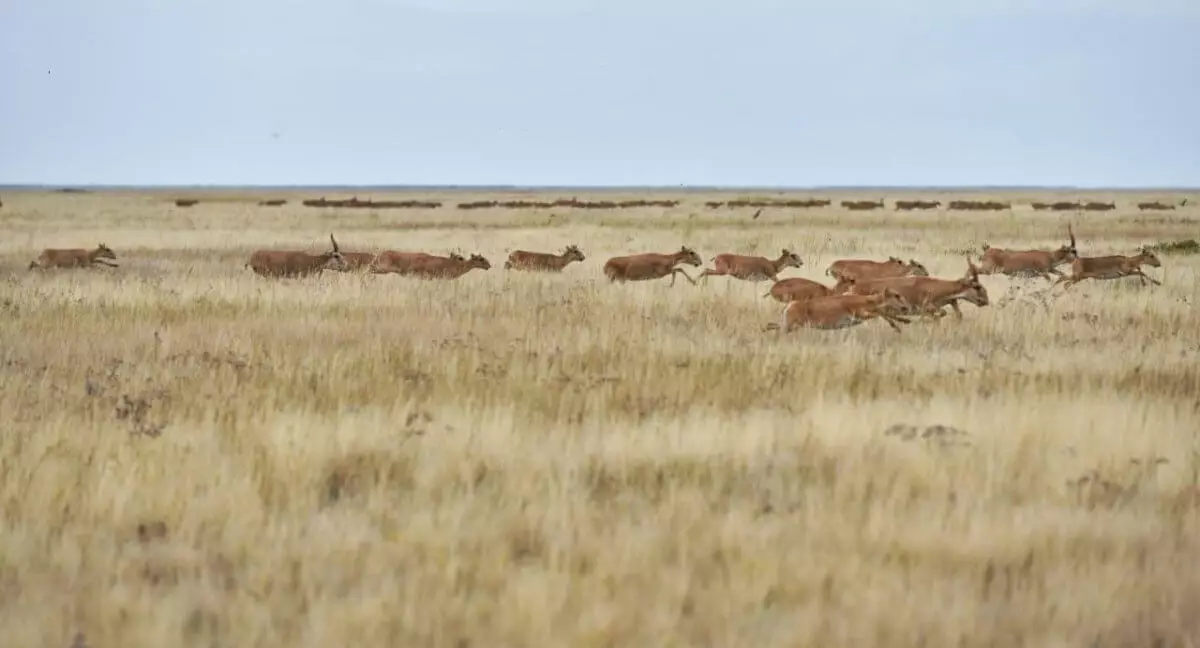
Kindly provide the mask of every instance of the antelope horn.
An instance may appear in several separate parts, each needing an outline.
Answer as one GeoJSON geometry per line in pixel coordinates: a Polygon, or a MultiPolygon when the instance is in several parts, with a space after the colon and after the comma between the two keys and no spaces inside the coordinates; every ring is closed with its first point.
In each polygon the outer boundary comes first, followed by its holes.
{"type": "Polygon", "coordinates": [[[337,253],[339,252],[339,248],[333,234],[331,232],[330,236],[333,252],[337,253]]]}

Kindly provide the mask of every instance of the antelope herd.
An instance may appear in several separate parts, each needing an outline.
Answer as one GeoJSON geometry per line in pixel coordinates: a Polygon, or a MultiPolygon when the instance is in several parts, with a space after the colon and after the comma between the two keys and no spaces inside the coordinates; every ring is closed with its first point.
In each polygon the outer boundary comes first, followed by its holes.
{"type": "MultiPolygon", "coordinates": [[[[772,287],[764,296],[785,304],[780,322],[766,327],[784,332],[797,328],[842,329],[880,318],[896,331],[913,316],[942,318],[949,306],[958,320],[964,317],[957,302],[964,301],[983,308],[991,302],[978,276],[998,273],[1013,277],[1043,278],[1066,289],[1085,279],[1104,280],[1131,277],[1161,285],[1143,272],[1142,266],[1161,267],[1161,262],[1151,249],[1144,247],[1134,256],[1079,257],[1073,227],[1067,225],[1068,243],[1051,250],[1010,250],[984,244],[978,262],[967,256],[965,275],[956,279],[936,278],[917,260],[840,259],[829,264],[824,273],[835,280],[833,287],[805,278],[779,278],[779,273],[788,267],[799,268],[805,263],[790,249],[782,249],[778,258],[722,253],[709,259],[714,265],[693,279],[682,266],[702,267],[701,256],[687,245],[672,253],[642,253],[609,258],[603,265],[603,274],[613,283],[671,278],[672,287],[680,274],[692,285],[717,275],[750,282],[772,281],[772,287]],[[1062,265],[1070,265],[1070,276],[1057,269],[1062,265]]],[[[474,269],[489,270],[492,264],[480,254],[440,256],[417,251],[343,252],[331,232],[330,249],[320,254],[299,250],[260,249],[253,252],[244,267],[266,278],[303,278],[326,270],[400,275],[424,279],[457,279],[474,269]]],[[[46,249],[29,265],[29,269],[70,268],[101,266],[118,267],[114,251],[103,243],[94,249],[46,249]]],[[[503,267],[509,271],[561,273],[570,263],[586,261],[583,251],[571,244],[559,254],[521,250],[511,251],[503,267]]]]}
{"type": "MultiPolygon", "coordinates": [[[[355,196],[347,199],[329,199],[325,197],[301,200],[301,206],[312,208],[363,209],[436,209],[453,206],[461,210],[496,209],[567,209],[600,210],[634,209],[648,207],[676,208],[682,204],[682,200],[581,200],[574,198],[552,200],[480,200],[450,204],[435,200],[384,200],[362,199],[355,196]]],[[[709,209],[771,208],[820,209],[832,206],[833,201],[827,198],[783,199],[758,198],[707,201],[703,204],[709,209]]],[[[1035,211],[1109,211],[1117,209],[1116,201],[1105,202],[1076,200],[1048,202],[1034,201],[1027,204],[1035,211]]],[[[946,211],[1004,211],[1014,209],[1014,203],[989,200],[954,200],[944,204],[946,211]]],[[[895,199],[892,206],[895,211],[929,210],[943,208],[943,203],[938,200],[916,199],[895,199]]],[[[878,200],[843,200],[838,204],[844,209],[852,211],[866,211],[886,209],[886,201],[882,198],[878,200]]],[[[1187,205],[1187,197],[1176,204],[1158,200],[1133,203],[1139,211],[1171,211],[1187,205]]],[[[188,208],[200,204],[200,198],[181,198],[172,201],[177,207],[188,208]]],[[[287,199],[267,199],[256,201],[259,207],[278,207],[288,203],[287,199]]],[[[87,193],[83,190],[60,189],[61,193],[87,193]]]]}

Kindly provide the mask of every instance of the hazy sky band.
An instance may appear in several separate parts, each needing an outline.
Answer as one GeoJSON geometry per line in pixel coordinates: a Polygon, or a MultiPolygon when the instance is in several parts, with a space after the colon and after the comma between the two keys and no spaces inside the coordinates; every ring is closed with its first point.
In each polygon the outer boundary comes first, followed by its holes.
{"type": "Polygon", "coordinates": [[[0,182],[181,184],[896,185],[1200,185],[1200,44],[1200,3],[1069,1],[1047,8],[1032,2],[791,2],[321,2],[92,2],[43,0],[2,5],[0,18],[0,182]]]}

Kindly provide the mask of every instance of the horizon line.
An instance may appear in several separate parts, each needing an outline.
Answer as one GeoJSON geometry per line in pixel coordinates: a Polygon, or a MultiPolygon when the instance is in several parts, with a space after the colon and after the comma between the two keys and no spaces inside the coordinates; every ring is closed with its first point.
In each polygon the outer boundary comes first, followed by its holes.
{"type": "Polygon", "coordinates": [[[476,184],[226,184],[219,183],[185,184],[22,183],[0,183],[0,191],[58,191],[74,189],[89,190],[175,190],[198,191],[243,190],[373,190],[400,191],[479,191],[483,190],[516,191],[634,191],[691,192],[702,191],[717,192],[740,191],[806,192],[817,191],[1094,191],[1136,192],[1141,191],[1198,191],[1200,187],[1135,185],[1092,186],[1086,185],[803,185],[721,185],[657,184],[635,185],[476,184]]]}

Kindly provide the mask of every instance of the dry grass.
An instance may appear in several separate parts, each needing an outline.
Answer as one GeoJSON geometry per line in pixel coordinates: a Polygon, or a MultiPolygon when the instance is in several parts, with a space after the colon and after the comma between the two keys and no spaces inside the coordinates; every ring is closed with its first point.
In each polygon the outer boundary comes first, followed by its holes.
{"type": "MultiPolygon", "coordinates": [[[[606,283],[599,267],[613,254],[695,247],[705,259],[724,251],[775,255],[782,246],[799,252],[806,266],[783,274],[816,278],[839,256],[917,258],[937,276],[959,276],[979,245],[1058,246],[1069,215],[812,211],[705,210],[694,193],[678,209],[606,212],[325,211],[299,207],[257,208],[258,194],[179,210],[162,194],[6,194],[0,214],[0,413],[0,623],[7,647],[67,646],[78,631],[94,646],[772,646],[1195,645],[1200,628],[1200,525],[1197,518],[1200,412],[1199,256],[1163,253],[1162,287],[1140,288],[1135,281],[1082,283],[1065,296],[1045,296],[1045,283],[984,277],[994,305],[895,334],[879,321],[848,331],[762,334],[782,306],[762,297],[769,286],[714,277],[704,286],[606,283]],[[495,267],[448,283],[330,274],[307,280],[264,281],[241,266],[255,246],[286,245],[322,250],[331,230],[345,247],[481,251],[495,267]],[[121,269],[33,273],[23,269],[42,247],[93,246],[102,240],[116,250],[121,269]],[[589,259],[554,277],[507,273],[499,267],[511,248],[558,250],[578,243],[589,259]]],[[[1137,214],[1124,207],[1074,221],[1083,254],[1132,253],[1143,244],[1195,238],[1198,211],[1137,214]]]]}

